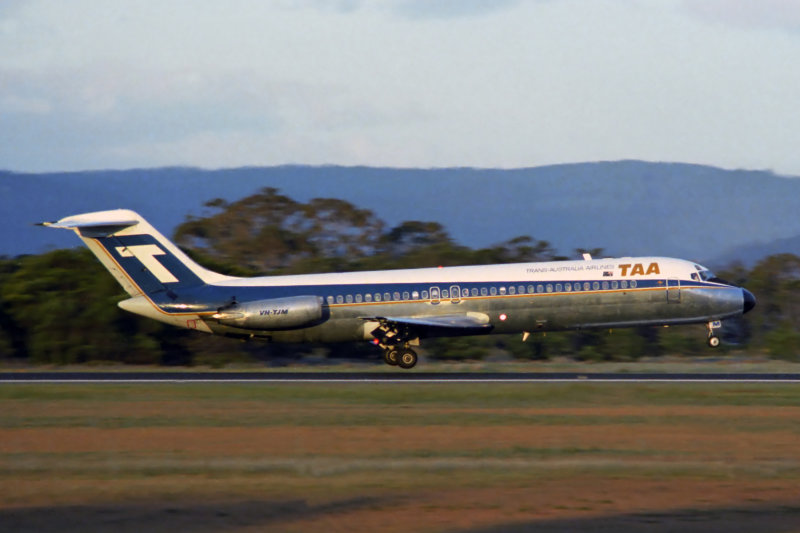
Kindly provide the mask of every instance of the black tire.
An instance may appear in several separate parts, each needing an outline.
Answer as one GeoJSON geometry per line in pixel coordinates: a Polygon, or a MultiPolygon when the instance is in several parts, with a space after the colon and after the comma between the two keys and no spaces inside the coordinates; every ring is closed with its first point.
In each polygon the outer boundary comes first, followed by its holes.
{"type": "Polygon", "coordinates": [[[401,368],[406,369],[412,368],[416,365],[418,358],[417,354],[412,350],[408,349],[403,351],[399,356],[398,360],[398,364],[401,368]]]}
{"type": "Polygon", "coordinates": [[[399,363],[399,357],[400,353],[398,349],[393,348],[389,348],[384,351],[383,357],[385,363],[391,366],[397,366],[399,363]]]}

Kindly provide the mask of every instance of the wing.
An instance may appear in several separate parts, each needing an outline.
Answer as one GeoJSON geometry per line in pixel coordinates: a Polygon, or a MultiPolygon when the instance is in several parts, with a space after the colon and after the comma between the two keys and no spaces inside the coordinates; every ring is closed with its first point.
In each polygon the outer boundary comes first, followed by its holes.
{"type": "Polygon", "coordinates": [[[490,322],[488,315],[481,313],[468,313],[464,314],[440,315],[405,317],[401,316],[371,317],[362,317],[363,321],[378,322],[378,327],[370,333],[378,339],[385,339],[389,337],[395,337],[406,339],[434,336],[449,336],[472,335],[490,332],[494,327],[490,322]]]}

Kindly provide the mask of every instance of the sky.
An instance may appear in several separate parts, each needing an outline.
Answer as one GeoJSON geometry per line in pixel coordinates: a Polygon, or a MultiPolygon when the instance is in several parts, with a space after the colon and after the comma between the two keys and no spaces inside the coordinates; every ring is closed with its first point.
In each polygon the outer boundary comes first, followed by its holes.
{"type": "Polygon", "coordinates": [[[800,175],[800,0],[227,0],[5,0],[0,3],[0,169],[28,172],[182,166],[212,168],[290,164],[413,167],[484,167],[513,168],[588,161],[631,159],[707,164],[727,168],[768,169],[783,175],[800,175]]]}

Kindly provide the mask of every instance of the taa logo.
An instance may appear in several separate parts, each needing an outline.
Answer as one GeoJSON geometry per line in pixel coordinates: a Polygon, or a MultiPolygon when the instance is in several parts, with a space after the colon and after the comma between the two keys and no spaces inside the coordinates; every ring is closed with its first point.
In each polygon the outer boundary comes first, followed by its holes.
{"type": "Polygon", "coordinates": [[[643,264],[639,263],[633,264],[623,264],[619,265],[622,276],[647,275],[654,274],[660,274],[659,264],[654,262],[648,265],[646,269],[643,264]]]}
{"type": "Polygon", "coordinates": [[[134,245],[130,246],[116,247],[117,253],[122,257],[134,257],[140,261],[161,283],[174,283],[180,281],[154,257],[167,254],[155,244],[149,244],[147,245],[134,245]]]}

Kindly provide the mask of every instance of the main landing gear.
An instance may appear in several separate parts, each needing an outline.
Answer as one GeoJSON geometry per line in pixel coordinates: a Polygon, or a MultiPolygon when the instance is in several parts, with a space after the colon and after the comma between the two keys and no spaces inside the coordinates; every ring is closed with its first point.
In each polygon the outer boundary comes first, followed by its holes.
{"type": "Polygon", "coordinates": [[[409,369],[415,366],[418,360],[418,357],[415,351],[407,347],[400,348],[388,346],[384,350],[384,355],[383,353],[384,362],[392,366],[398,366],[404,369],[409,369]]]}
{"type": "Polygon", "coordinates": [[[417,364],[418,358],[417,354],[410,346],[419,344],[418,338],[407,328],[403,327],[399,327],[393,322],[386,320],[381,320],[379,327],[372,331],[371,334],[375,339],[376,344],[384,350],[383,357],[385,363],[392,366],[398,366],[403,369],[408,369],[412,368],[417,364]]]}

